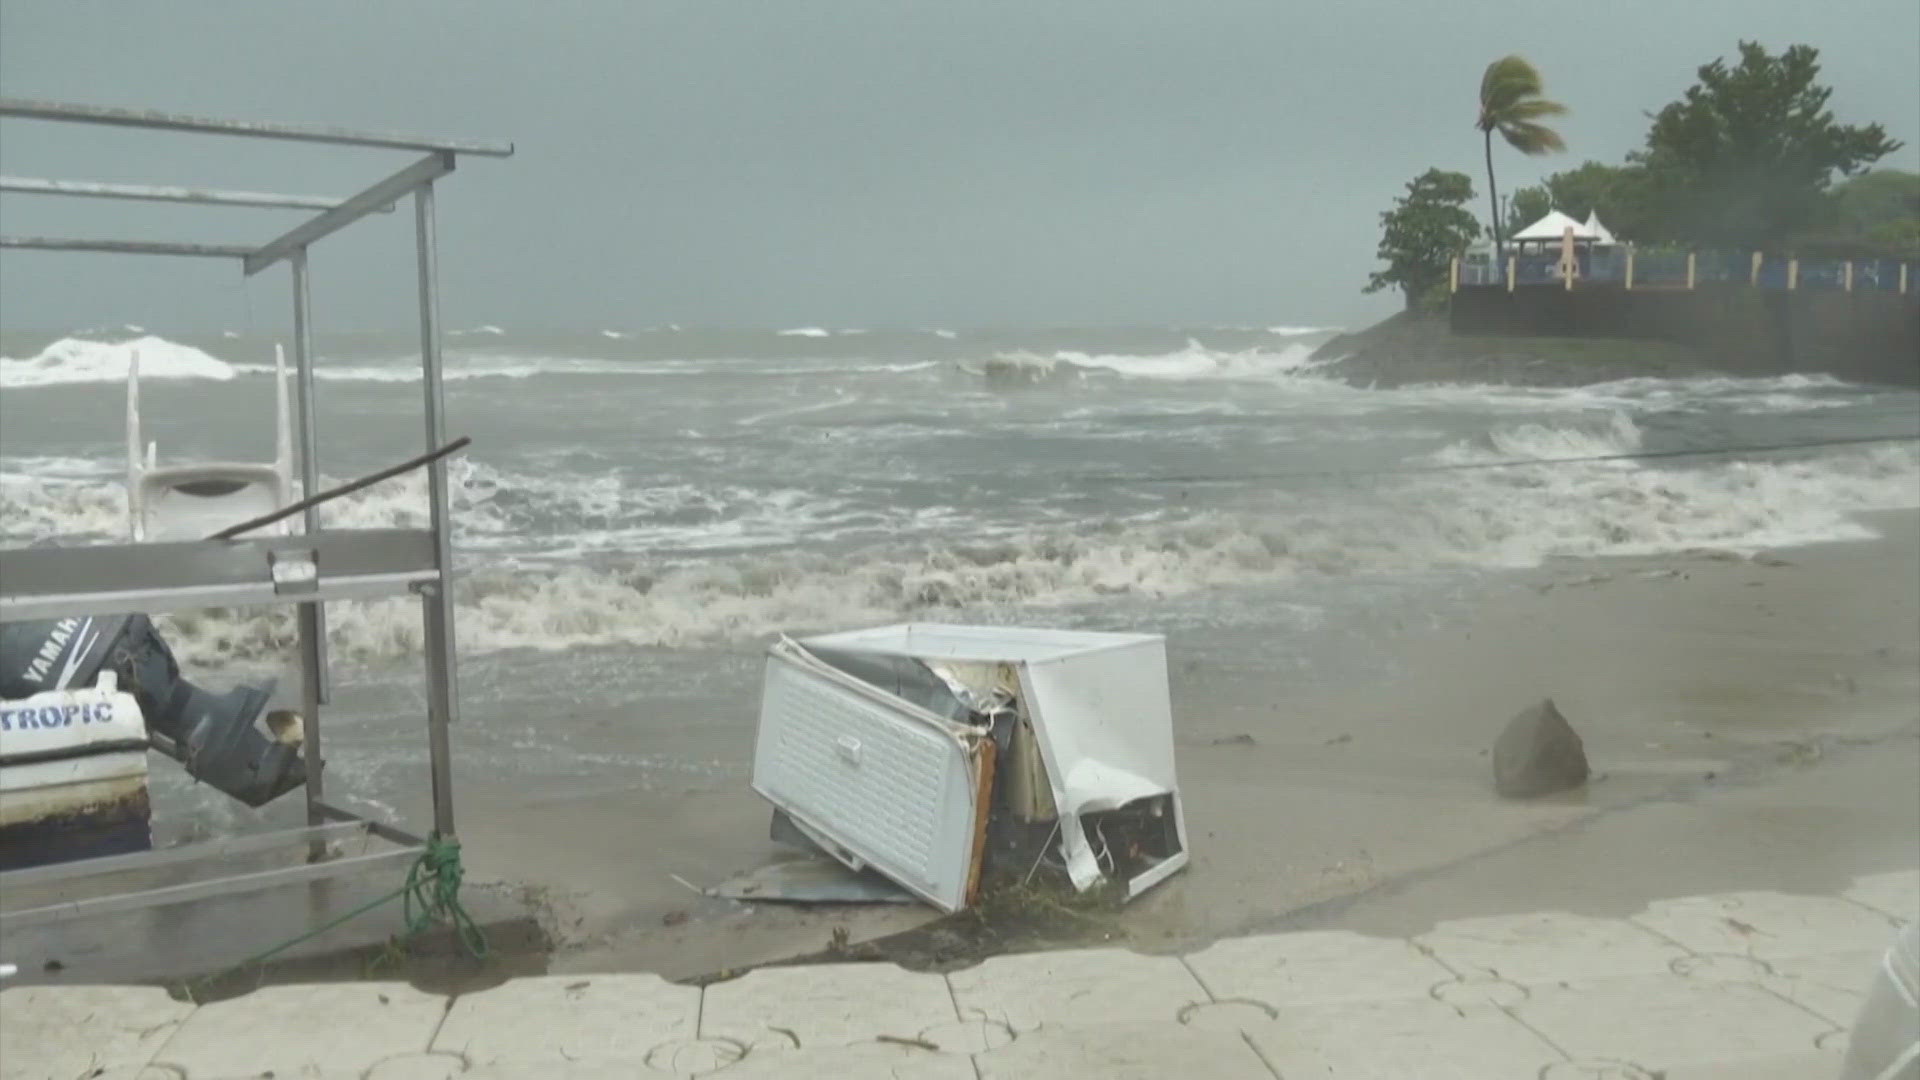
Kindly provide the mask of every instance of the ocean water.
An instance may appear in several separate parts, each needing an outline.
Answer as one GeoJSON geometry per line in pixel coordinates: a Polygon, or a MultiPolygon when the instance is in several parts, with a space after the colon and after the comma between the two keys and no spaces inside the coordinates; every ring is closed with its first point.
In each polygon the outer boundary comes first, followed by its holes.
{"type": "MultiPolygon", "coordinates": [[[[1911,441],[1796,452],[1552,464],[1557,459],[1916,433],[1920,395],[1815,377],[1638,379],[1559,389],[1443,384],[1381,389],[1350,385],[1308,357],[1334,328],[1297,326],[1120,331],[873,331],[809,326],[767,332],[624,328],[532,333],[483,325],[448,337],[448,431],[474,443],[453,466],[465,750],[495,769],[743,776],[753,691],[752,659],[770,635],[914,618],[1156,629],[1171,635],[1245,627],[1311,679],[1317,643],[1343,639],[1383,611],[1438,605],[1462,581],[1571,557],[1715,547],[1742,550],[1870,536],[1856,513],[1920,505],[1920,449],[1911,441]],[[568,713],[605,719],[625,708],[634,718],[590,739],[569,737],[568,713]],[[677,696],[684,704],[655,722],[645,702],[677,696]],[[702,722],[728,734],[707,739],[676,727],[702,722]],[[558,718],[528,720],[535,697],[558,718]]],[[[272,457],[272,341],[229,333],[201,338],[131,327],[56,335],[0,334],[0,544],[108,542],[125,534],[122,386],[130,354],[139,351],[147,431],[165,461],[272,457]]],[[[324,476],[355,477],[422,449],[417,342],[407,334],[321,337],[316,394],[324,476]]],[[[384,723],[417,710],[418,607],[399,600],[331,607],[331,648],[354,682],[388,689],[361,700],[384,723]]],[[[293,622],[284,610],[171,615],[168,638],[186,663],[212,677],[287,663],[293,622]]],[[[424,522],[424,478],[415,474],[328,506],[328,524],[370,526],[424,522]]],[[[390,760],[414,753],[418,735],[346,719],[349,735],[329,748],[382,799],[390,760]]]]}

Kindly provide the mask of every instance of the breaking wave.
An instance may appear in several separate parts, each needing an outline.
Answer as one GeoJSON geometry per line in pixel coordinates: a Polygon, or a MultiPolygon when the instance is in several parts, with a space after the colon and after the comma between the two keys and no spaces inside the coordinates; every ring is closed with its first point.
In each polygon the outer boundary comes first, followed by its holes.
{"type": "Polygon", "coordinates": [[[1147,355],[1095,354],[1065,350],[1046,355],[1023,351],[1002,352],[981,363],[962,363],[962,369],[995,383],[1014,385],[1042,385],[1076,381],[1091,375],[1116,375],[1124,379],[1168,381],[1222,380],[1227,381],[1270,381],[1310,376],[1321,363],[1311,359],[1313,348],[1303,345],[1290,345],[1277,350],[1222,351],[1210,349],[1190,339],[1185,348],[1168,353],[1147,355]]]}
{"type": "MultiPolygon", "coordinates": [[[[1650,553],[1708,546],[1751,549],[1868,536],[1858,512],[1920,506],[1920,449],[1909,443],[1748,460],[1604,461],[1476,468],[1633,454],[1647,442],[1634,417],[1695,412],[1798,413],[1867,401],[1867,392],[1825,377],[1634,379],[1574,388],[1440,385],[1368,390],[1333,378],[1286,326],[1256,349],[1219,351],[1192,341],[1168,352],[1010,351],[957,365],[992,385],[1087,385],[1087,410],[1032,403],[1046,433],[1084,420],[1099,432],[1114,401],[1165,416],[1226,410],[1244,396],[1277,417],[1337,418],[1358,439],[1408,439],[1404,472],[1358,477],[1350,482],[1248,487],[1195,512],[1157,487],[1099,505],[1114,516],[1073,524],[1069,511],[986,523],[966,492],[909,495],[877,507],[871,497],[772,485],[743,470],[709,475],[617,470],[591,446],[557,471],[523,463],[518,473],[464,457],[448,463],[464,574],[456,589],[461,648],[474,652],[613,644],[679,647],[750,640],[777,631],[833,628],[908,617],[962,618],[1120,597],[1162,598],[1313,576],[1532,566],[1552,557],[1650,553]],[[1454,417],[1478,417],[1479,434],[1433,449],[1464,429],[1454,417]]],[[[902,393],[918,404],[956,372],[952,356],[809,357],[806,342],[771,356],[690,360],[490,354],[449,356],[448,380],[614,375],[792,378],[762,399],[741,395],[724,439],[762,440],[841,410],[887,418],[902,393]]],[[[121,540],[126,528],[120,465],[76,457],[8,457],[0,474],[0,544],[121,540]]],[[[122,381],[136,348],[145,378],[223,380],[269,372],[149,335],[111,341],[115,333],[58,340],[28,359],[0,358],[0,387],[122,381]]],[[[171,616],[170,642],[196,666],[284,659],[294,638],[287,611],[205,611],[171,616]]],[[[337,656],[378,663],[420,650],[418,605],[386,601],[330,606],[329,626],[337,656]]],[[[327,505],[322,518],[333,527],[417,526],[426,520],[425,476],[417,472],[327,505]]],[[[379,355],[316,365],[321,380],[417,382],[417,360],[379,355]]],[[[1167,428],[1138,424],[1126,432],[1157,439],[1167,428]]],[[[810,326],[787,334],[811,339],[831,332],[810,326]]]]}
{"type": "Polygon", "coordinates": [[[150,335],[116,341],[100,341],[69,337],[51,343],[34,356],[22,359],[0,356],[0,387],[19,388],[65,384],[125,381],[135,353],[139,356],[141,379],[192,379],[231,380],[240,369],[199,349],[150,335]]]}
{"type": "Polygon", "coordinates": [[[1430,455],[1428,460],[1441,465],[1487,464],[1516,461],[1547,461],[1627,455],[1643,449],[1642,431],[1625,412],[1614,411],[1603,421],[1554,424],[1529,423],[1494,429],[1486,435],[1484,441],[1456,443],[1430,455]]]}
{"type": "MultiPolygon", "coordinates": [[[[1750,548],[1872,535],[1847,512],[1914,505],[1920,459],[1911,447],[1898,446],[1813,462],[1740,463],[1712,470],[1524,470],[1473,475],[1463,483],[1401,488],[1370,504],[1267,514],[1206,513],[1180,522],[1104,524],[1071,532],[1039,531],[989,542],[880,548],[851,555],[784,553],[683,567],[630,565],[478,571],[460,584],[458,625],[463,648],[478,651],[618,644],[675,647],[752,639],[778,631],[837,627],[904,618],[942,618],[1008,607],[1041,608],[1117,596],[1164,598],[1225,586],[1279,583],[1298,576],[1453,567],[1526,567],[1553,556],[1651,553],[1707,546],[1750,548]]],[[[418,609],[408,603],[353,604],[329,624],[340,655],[375,661],[419,650],[418,609]]],[[[182,651],[205,663],[284,650],[292,641],[289,617],[226,614],[188,625],[182,651]]]]}
{"type": "MultiPolygon", "coordinates": [[[[1742,550],[1871,536],[1855,515],[1864,511],[1920,506],[1920,447],[1899,443],[1815,456],[1654,466],[1631,461],[1383,475],[1330,492],[1309,487],[1262,496],[1261,504],[1176,518],[1167,510],[1070,528],[1038,527],[973,542],[888,543],[852,552],[802,551],[780,541],[800,522],[829,522],[842,507],[797,490],[772,499],[765,551],[732,545],[733,553],[699,560],[592,556],[590,563],[509,565],[497,556],[504,541],[537,528],[559,499],[572,528],[622,530],[620,550],[654,550],[660,538],[636,522],[691,512],[675,529],[741,531],[747,507],[767,501],[767,492],[718,493],[687,487],[633,490],[610,478],[547,486],[535,500],[519,480],[466,462],[455,474],[461,550],[472,568],[457,585],[459,642],[468,652],[621,644],[669,648],[750,640],[771,633],[906,618],[948,618],[1124,597],[1167,598],[1215,588],[1282,583],[1297,577],[1458,568],[1523,568],[1553,557],[1646,554],[1710,546],[1742,550]]],[[[1408,465],[1467,465],[1626,453],[1640,447],[1641,433],[1624,414],[1590,422],[1502,427],[1411,461],[1408,465]]],[[[8,532],[116,534],[124,510],[117,486],[97,475],[63,479],[0,477],[0,509],[8,532]]],[[[293,621],[286,611],[227,610],[171,616],[170,642],[190,664],[282,658],[293,642],[293,621]]],[[[421,649],[417,604],[383,601],[337,605],[328,624],[337,655],[370,663],[405,656],[421,649]]],[[[329,510],[329,524],[354,527],[419,523],[424,517],[424,487],[415,480],[365,492],[329,510]]]]}
{"type": "MultiPolygon", "coordinates": [[[[523,380],[546,376],[697,376],[742,369],[740,365],[726,361],[672,361],[604,359],[552,356],[504,356],[463,356],[449,358],[442,370],[443,381],[452,382],[486,379],[523,380]]],[[[936,360],[908,361],[800,360],[773,367],[761,365],[745,373],[760,376],[909,373],[937,367],[936,360]]],[[[315,379],[326,382],[418,383],[423,377],[417,356],[384,363],[332,365],[323,360],[315,369],[315,379]]],[[[235,365],[234,370],[242,374],[267,374],[273,369],[266,365],[235,365]]]]}
{"type": "MultiPolygon", "coordinates": [[[[883,520],[872,508],[849,499],[791,488],[744,484],[630,483],[614,473],[526,476],[460,456],[447,464],[459,548],[484,559],[537,557],[544,562],[614,550],[645,550],[683,555],[787,547],[802,537],[821,542],[862,530],[942,521],[947,507],[900,507],[896,520],[883,520]]],[[[122,474],[115,466],[68,458],[10,457],[0,476],[0,546],[25,546],[57,540],[63,544],[121,542],[127,535],[127,513],[122,474]]],[[[327,503],[320,510],[324,527],[351,529],[424,527],[428,521],[426,473],[415,471],[327,503]]],[[[342,478],[322,476],[322,486],[332,486],[342,478]]]]}

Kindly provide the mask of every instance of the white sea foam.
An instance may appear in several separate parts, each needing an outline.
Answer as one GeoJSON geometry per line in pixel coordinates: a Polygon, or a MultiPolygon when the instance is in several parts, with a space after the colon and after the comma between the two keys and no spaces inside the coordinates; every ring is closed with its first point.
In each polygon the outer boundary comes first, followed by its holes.
{"type": "Polygon", "coordinates": [[[1464,549],[1485,566],[1531,566],[1548,557],[1659,553],[1707,545],[1744,551],[1872,536],[1856,517],[1859,512],[1920,507],[1920,445],[1898,442],[1820,455],[1697,460],[1683,464],[1626,459],[1565,464],[1565,459],[1630,454],[1642,448],[1641,432],[1627,416],[1616,413],[1603,423],[1545,426],[1531,423],[1492,431],[1483,443],[1457,443],[1427,458],[1440,465],[1472,465],[1532,459],[1554,464],[1463,471],[1444,478],[1463,515],[1472,514],[1487,524],[1464,549]]]}
{"type": "Polygon", "coordinates": [[[779,409],[743,418],[735,422],[740,426],[755,426],[768,420],[794,417],[839,408],[856,403],[862,399],[858,394],[842,393],[834,399],[779,409]]]}
{"type": "MultiPolygon", "coordinates": [[[[790,488],[726,484],[638,484],[609,473],[527,475],[461,457],[449,462],[450,493],[460,549],[491,559],[500,556],[544,562],[611,551],[695,552],[779,547],[803,538],[824,542],[846,533],[914,523],[916,515],[953,513],[945,507],[903,507],[882,511],[836,496],[790,488]]],[[[105,542],[123,540],[128,526],[121,471],[115,464],[55,457],[8,457],[0,474],[0,544],[105,542]]],[[[359,529],[425,526],[428,519],[426,475],[415,471],[323,505],[320,518],[325,527],[359,529]]],[[[340,478],[322,477],[322,486],[333,486],[340,478]]]]}
{"type": "Polygon", "coordinates": [[[825,338],[830,336],[831,332],[826,329],[818,327],[803,327],[778,331],[778,336],[816,338],[825,338]]]}
{"type": "Polygon", "coordinates": [[[1290,345],[1277,350],[1219,351],[1190,340],[1185,348],[1168,353],[1148,355],[1096,354],[1064,350],[1046,356],[1024,351],[1002,352],[983,364],[965,364],[962,369],[1000,381],[1030,383],[1053,382],[1107,372],[1128,379],[1171,381],[1225,380],[1234,381],[1268,381],[1310,376],[1320,364],[1310,359],[1312,349],[1303,345],[1290,345]]]}
{"type": "Polygon", "coordinates": [[[1674,380],[1640,377],[1595,384],[1578,389],[1597,405],[1616,407],[1630,405],[1641,408],[1680,411],[1733,408],[1746,413],[1784,413],[1843,407],[1858,403],[1861,389],[1826,374],[1790,374],[1771,377],[1748,377],[1713,376],[1674,380]]]}
{"type": "Polygon", "coordinates": [[[622,340],[629,336],[626,332],[608,329],[604,329],[600,331],[602,337],[612,340],[622,340]]]}
{"type": "MultiPolygon", "coordinates": [[[[523,380],[546,376],[645,376],[690,377],[720,373],[774,377],[872,373],[887,374],[919,372],[937,367],[940,361],[793,360],[772,365],[729,360],[671,361],[637,361],[556,356],[483,355],[450,357],[442,370],[443,381],[455,382],[482,379],[523,380]]],[[[330,382],[417,383],[423,378],[417,356],[376,363],[336,364],[322,356],[315,369],[315,379],[330,382]]],[[[266,374],[274,370],[268,365],[232,365],[238,374],[266,374]]]]}
{"type": "Polygon", "coordinates": [[[1018,350],[1002,352],[984,361],[959,360],[959,369],[998,386],[1068,386],[1117,377],[1124,382],[1261,382],[1290,391],[1286,402],[1268,401],[1270,407],[1327,415],[1361,415],[1414,410],[1461,409],[1481,413],[1585,413],[1620,409],[1629,413],[1735,411],[1756,414],[1797,413],[1859,404],[1864,390],[1825,375],[1791,375],[1757,378],[1713,377],[1682,379],[1635,378],[1571,387],[1445,383],[1413,384],[1387,389],[1356,386],[1341,378],[1333,364],[1313,358],[1314,347],[1301,342],[1241,351],[1212,349],[1191,341],[1182,349],[1160,354],[1094,354],[1062,350],[1047,355],[1018,350]]]}
{"type": "MultiPolygon", "coordinates": [[[[519,359],[507,357],[454,361],[443,365],[442,380],[451,382],[478,379],[526,379],[545,374],[587,374],[620,373],[623,366],[617,362],[565,359],[519,359]]],[[[329,365],[323,359],[315,368],[314,377],[319,381],[338,382],[414,383],[424,379],[418,360],[380,364],[329,365]]],[[[245,373],[268,373],[271,367],[247,365],[238,369],[245,373]]]]}
{"type": "MultiPolygon", "coordinates": [[[[527,496],[529,480],[463,462],[454,484],[461,548],[480,563],[458,586],[462,648],[478,651],[620,643],[672,647],[747,639],[779,630],[1073,603],[1115,596],[1170,597],[1210,588],[1282,582],[1298,576],[1465,567],[1525,567],[1552,557],[1661,552],[1706,546],[1747,549],[1868,536],[1856,513],[1920,505],[1920,447],[1899,443],[1821,455],[1679,464],[1620,461],[1380,476],[1324,498],[1309,489],[1276,492],[1237,510],[1018,529],[988,539],[967,528],[959,510],[921,507],[969,541],[888,544],[852,553],[795,550],[786,539],[861,517],[852,505],[810,492],[716,491],[690,484],[637,489],[605,476],[545,481],[537,499],[527,496]],[[593,564],[488,566],[488,552],[539,527],[534,516],[558,514],[600,555],[593,564]],[[643,551],[679,544],[696,551],[704,540],[734,552],[693,562],[622,558],[608,564],[608,548],[643,551]],[[763,540],[777,551],[747,551],[763,540]]],[[[94,477],[59,478],[0,474],[0,517],[9,533],[116,533],[124,517],[117,485],[94,477]]],[[[1466,465],[1630,452],[1643,441],[1631,418],[1617,415],[1569,424],[1517,424],[1441,450],[1409,464],[1466,465]]],[[[294,639],[286,612],[229,611],[173,616],[170,640],[186,662],[258,661],[283,655],[294,639]]],[[[343,657],[375,661],[419,650],[418,606],[397,601],[340,605],[329,620],[335,647],[343,657]]],[[[412,478],[363,493],[327,510],[330,525],[363,526],[418,523],[425,516],[422,484],[412,478]]]]}
{"type": "MultiPolygon", "coordinates": [[[[667,646],[736,641],[782,630],[1075,603],[1110,596],[1163,597],[1319,575],[1457,567],[1519,567],[1557,556],[1671,551],[1701,546],[1755,548],[1866,535],[1856,512],[1920,505],[1920,450],[1908,443],[1756,460],[1621,461],[1426,472],[1358,480],[1336,492],[1285,483],[1204,513],[1150,495],[1100,522],[1044,504],[986,524],[959,507],[863,502],[847,491],[763,487],[742,473],[654,482],[604,468],[569,472],[523,463],[513,472],[461,457],[450,464],[459,549],[468,571],[457,590],[462,648],[476,651],[620,643],[667,646]]],[[[1169,353],[1137,356],[1069,352],[1005,354],[968,370],[1026,372],[1090,389],[1072,410],[1044,401],[1042,413],[1108,433],[1103,411],[1212,415],[1224,411],[1345,418],[1398,409],[1388,425],[1346,424],[1359,436],[1459,430],[1457,416],[1493,417],[1486,432],[1405,462],[1416,469],[1607,456],[1642,450],[1647,415],[1687,411],[1790,412],[1867,400],[1863,391],[1826,378],[1629,380],[1578,388],[1423,386],[1367,391],[1320,371],[1303,344],[1276,341],[1264,349],[1219,352],[1193,343],[1169,353]]],[[[772,360],[632,361],[454,354],[448,379],[519,378],[563,374],[850,376],[789,397],[742,398],[738,424],[776,430],[778,420],[862,402],[861,414],[886,409],[889,375],[952,369],[945,362],[786,357],[772,360]]],[[[0,539],[9,545],[68,539],[121,540],[126,515],[117,459],[8,456],[0,470],[0,539]]],[[[174,616],[169,640],[190,664],[280,659],[294,639],[288,614],[234,611],[174,616]]],[[[419,649],[418,605],[398,601],[339,605],[329,620],[341,656],[385,660],[419,649]]],[[[426,519],[425,475],[416,472],[327,506],[322,519],[336,528],[417,525],[426,519]]],[[[6,372],[32,372],[26,385],[124,378],[123,344],[78,341],[63,354],[6,362],[6,372]]],[[[264,372],[156,339],[144,375],[221,378],[264,372]],[[182,351],[185,361],[162,360],[159,345],[182,351]]],[[[322,357],[319,378],[417,381],[417,361],[332,363],[322,357]]],[[[1156,428],[1135,424],[1122,437],[1156,438],[1156,428]]],[[[723,419],[703,428],[747,436],[723,419]]]]}
{"type": "Polygon", "coordinates": [[[68,337],[49,344],[36,355],[22,359],[0,356],[0,387],[19,388],[78,383],[125,382],[134,353],[139,353],[141,379],[232,379],[237,373],[235,366],[196,348],[152,335],[114,341],[99,341],[68,337]]]}
{"type": "Polygon", "coordinates": [[[1629,455],[1643,448],[1642,431],[1625,412],[1613,411],[1601,422],[1552,424],[1530,423],[1494,429],[1488,433],[1483,444],[1471,442],[1456,443],[1429,455],[1429,460],[1442,465],[1488,464],[1530,460],[1542,461],[1629,455]]]}
{"type": "MultiPolygon", "coordinates": [[[[1531,566],[1550,556],[1670,551],[1700,546],[1755,547],[1868,535],[1846,511],[1914,504],[1916,458],[1910,447],[1857,453],[1819,461],[1748,463],[1708,470],[1579,470],[1528,477],[1491,473],[1401,490],[1379,503],[1308,514],[1204,514],[1178,522],[1043,531],[978,543],[877,549],[854,557],[785,553],[680,567],[566,568],[555,571],[482,571],[462,585],[459,614],[463,647],[558,649],[584,644],[685,645],[754,638],[775,631],[952,614],[1014,605],[1043,607],[1115,596],[1171,597],[1211,587],[1278,582],[1300,575],[1461,566],[1531,566]]],[[[358,605],[331,624],[342,655],[370,659],[418,650],[417,611],[410,605],[358,605]]],[[[257,627],[255,620],[211,625],[190,640],[217,642],[210,654],[285,644],[290,632],[257,627]]]]}
{"type": "Polygon", "coordinates": [[[505,332],[500,326],[489,324],[485,324],[471,328],[452,331],[450,336],[503,336],[505,332]]]}
{"type": "Polygon", "coordinates": [[[21,471],[13,471],[11,459],[7,470],[0,471],[0,546],[23,546],[56,537],[101,541],[126,539],[128,524],[124,486],[91,477],[60,476],[43,471],[24,461],[21,471]]]}
{"type": "Polygon", "coordinates": [[[1267,332],[1280,336],[1301,336],[1314,334],[1339,332],[1342,328],[1330,326],[1313,326],[1275,325],[1266,328],[1267,332]]]}
{"type": "Polygon", "coordinates": [[[938,337],[948,340],[955,340],[958,336],[956,331],[945,329],[934,329],[929,332],[938,337]]]}

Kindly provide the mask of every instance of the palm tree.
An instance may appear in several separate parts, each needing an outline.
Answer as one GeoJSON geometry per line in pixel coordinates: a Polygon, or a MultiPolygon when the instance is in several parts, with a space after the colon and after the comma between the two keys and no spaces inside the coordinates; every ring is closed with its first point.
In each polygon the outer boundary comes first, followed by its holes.
{"type": "Polygon", "coordinates": [[[1534,156],[1564,150],[1564,141],[1555,130],[1539,122],[1540,118],[1565,114],[1566,106],[1542,97],[1543,87],[1539,73],[1527,60],[1517,55],[1510,55],[1493,62],[1485,70],[1480,90],[1480,111],[1476,126],[1483,132],[1490,197],[1493,205],[1492,228],[1497,266],[1504,260],[1491,148],[1492,135],[1497,131],[1508,144],[1525,155],[1534,156]]]}

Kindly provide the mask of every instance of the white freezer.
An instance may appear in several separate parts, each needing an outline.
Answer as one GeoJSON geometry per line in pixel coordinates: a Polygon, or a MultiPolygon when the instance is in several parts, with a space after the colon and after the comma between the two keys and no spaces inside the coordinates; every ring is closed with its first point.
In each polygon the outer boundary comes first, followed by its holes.
{"type": "Polygon", "coordinates": [[[1059,820],[1058,843],[1072,884],[1083,891],[1103,880],[1100,831],[1083,828],[1083,817],[1161,795],[1173,816],[1174,850],[1125,881],[1126,895],[1135,896],[1188,864],[1187,837],[1175,770],[1164,639],[1155,635],[923,624],[906,624],[777,643],[767,663],[752,785],[826,850],[856,869],[870,866],[948,912],[970,904],[980,871],[995,753],[988,731],[950,720],[814,658],[809,647],[920,660],[965,679],[1015,685],[1044,767],[1044,782],[1059,820]]]}

